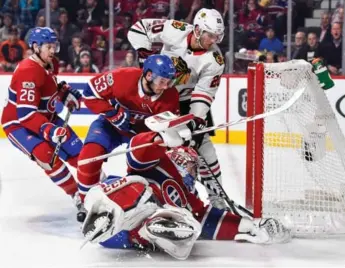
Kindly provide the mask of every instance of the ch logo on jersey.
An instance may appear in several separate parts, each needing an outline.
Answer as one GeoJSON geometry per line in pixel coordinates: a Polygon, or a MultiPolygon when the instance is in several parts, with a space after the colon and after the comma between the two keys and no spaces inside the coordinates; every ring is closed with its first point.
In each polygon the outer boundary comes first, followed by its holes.
{"type": "Polygon", "coordinates": [[[167,204],[174,206],[182,207],[183,208],[187,206],[187,199],[181,187],[176,181],[170,179],[163,181],[162,188],[162,194],[164,199],[167,204]]]}
{"type": "Polygon", "coordinates": [[[213,55],[216,61],[220,66],[224,64],[224,59],[222,55],[221,55],[217,52],[213,52],[213,55]]]}
{"type": "Polygon", "coordinates": [[[174,20],[173,19],[172,25],[173,27],[182,31],[185,31],[186,29],[186,23],[174,20]]]}
{"type": "Polygon", "coordinates": [[[58,93],[59,92],[55,92],[50,98],[47,103],[47,109],[50,113],[54,113],[56,109],[56,103],[59,98],[58,93]]]}

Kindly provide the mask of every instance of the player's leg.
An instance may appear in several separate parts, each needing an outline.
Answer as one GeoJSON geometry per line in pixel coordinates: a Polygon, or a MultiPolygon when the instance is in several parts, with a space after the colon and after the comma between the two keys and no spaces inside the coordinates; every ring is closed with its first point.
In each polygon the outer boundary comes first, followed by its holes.
{"type": "MultiPolygon", "coordinates": [[[[122,144],[125,140],[106,119],[100,117],[92,123],[89,130],[82,149],[79,155],[78,161],[87,159],[102,155],[111,152],[115,148],[122,144]]],[[[102,172],[102,166],[104,160],[100,160],[84,165],[78,166],[77,173],[79,183],[78,184],[79,191],[82,202],[85,196],[89,189],[96,185],[100,180],[102,172]]]]}
{"type": "Polygon", "coordinates": [[[55,147],[49,143],[32,132],[24,128],[21,128],[8,133],[8,137],[12,144],[23,152],[27,155],[39,165],[56,185],[66,192],[67,194],[72,195],[78,190],[73,176],[70,172],[65,164],[61,160],[58,156],[52,168],[49,166],[55,147]]]}
{"type": "Polygon", "coordinates": [[[208,134],[205,134],[202,142],[198,150],[199,154],[204,158],[208,166],[201,164],[199,172],[200,172],[200,178],[202,182],[206,187],[207,193],[208,191],[210,201],[214,207],[221,209],[227,208],[227,206],[222,198],[215,194],[212,189],[216,189],[217,185],[214,181],[216,178],[221,185],[222,183],[222,177],[221,170],[215,148],[208,134]],[[212,173],[208,170],[211,169],[212,173]]]}

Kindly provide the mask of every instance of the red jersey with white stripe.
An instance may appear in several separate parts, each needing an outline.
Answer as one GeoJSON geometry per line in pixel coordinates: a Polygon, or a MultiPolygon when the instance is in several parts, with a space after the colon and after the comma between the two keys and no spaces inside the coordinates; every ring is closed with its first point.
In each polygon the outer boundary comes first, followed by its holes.
{"type": "Polygon", "coordinates": [[[31,57],[30,57],[20,62],[13,74],[10,85],[8,89],[8,99],[2,114],[1,123],[6,133],[8,134],[12,131],[22,127],[26,128],[35,133],[39,134],[40,127],[45,123],[51,121],[55,113],[55,102],[58,97],[57,84],[54,69],[47,70],[31,57]]]}
{"type": "Polygon", "coordinates": [[[191,38],[193,34],[193,25],[178,21],[172,20],[163,21],[158,19],[142,19],[134,24],[130,29],[128,33],[128,39],[132,46],[136,49],[144,48],[148,50],[152,50],[152,43],[163,43],[161,53],[171,57],[175,65],[178,63],[178,58],[181,57],[187,64],[190,71],[190,75],[189,79],[181,79],[179,84],[176,87],[180,95],[180,101],[191,100],[190,108],[190,112],[196,116],[205,119],[208,112],[215,97],[220,81],[220,77],[224,70],[224,59],[217,45],[213,45],[208,51],[193,51],[191,48],[191,38]]]}
{"type": "MultiPolygon", "coordinates": [[[[203,239],[224,240],[232,240],[238,232],[238,227],[241,217],[234,215],[227,211],[217,209],[209,205],[205,206],[203,202],[195,195],[189,192],[183,183],[183,179],[174,164],[166,154],[166,147],[157,145],[140,149],[127,153],[128,174],[141,176],[147,179],[157,199],[163,204],[167,204],[181,207],[189,209],[197,220],[203,224],[202,235],[203,239]]],[[[151,132],[146,132],[137,135],[131,139],[129,147],[137,146],[146,143],[152,142],[157,133],[151,132]]]]}
{"type": "Polygon", "coordinates": [[[114,71],[98,75],[94,77],[88,82],[88,86],[86,90],[84,90],[84,103],[91,111],[97,114],[101,114],[114,109],[114,103],[117,102],[123,107],[129,110],[131,116],[132,128],[136,133],[148,130],[144,123],[144,119],[149,116],[163,112],[169,111],[175,114],[179,114],[179,106],[178,93],[175,88],[168,88],[159,95],[150,96],[144,93],[141,82],[142,70],[138,68],[128,67],[130,68],[121,68],[114,71]]]}

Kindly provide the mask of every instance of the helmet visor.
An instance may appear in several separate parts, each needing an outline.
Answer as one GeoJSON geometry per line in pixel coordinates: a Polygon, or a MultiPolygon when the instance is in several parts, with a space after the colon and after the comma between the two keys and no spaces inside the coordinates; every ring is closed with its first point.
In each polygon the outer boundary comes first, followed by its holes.
{"type": "Polygon", "coordinates": [[[223,40],[224,34],[225,33],[217,34],[206,31],[203,32],[206,37],[211,40],[217,43],[219,43],[223,40]]]}
{"type": "Polygon", "coordinates": [[[166,87],[168,88],[173,86],[174,85],[174,81],[176,80],[172,79],[171,79],[155,75],[154,75],[152,80],[152,84],[153,83],[157,86],[161,88],[165,88],[166,87]]]}
{"type": "Polygon", "coordinates": [[[56,42],[48,43],[43,43],[41,47],[44,48],[49,49],[47,50],[53,49],[55,53],[59,53],[60,49],[60,44],[57,40],[56,42]]]}

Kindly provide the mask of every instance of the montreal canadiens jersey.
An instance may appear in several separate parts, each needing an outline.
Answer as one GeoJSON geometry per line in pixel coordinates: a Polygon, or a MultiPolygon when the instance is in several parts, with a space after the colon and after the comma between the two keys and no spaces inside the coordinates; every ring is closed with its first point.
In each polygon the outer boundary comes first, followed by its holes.
{"type": "Polygon", "coordinates": [[[91,111],[97,114],[101,114],[114,109],[114,105],[116,102],[126,109],[130,112],[132,126],[133,130],[137,133],[148,130],[144,123],[144,119],[152,115],[167,111],[169,111],[175,114],[179,114],[179,102],[177,88],[168,88],[159,95],[148,96],[144,93],[141,82],[142,69],[130,67],[128,68],[121,68],[114,71],[98,75],[94,77],[88,82],[88,86],[84,91],[84,103],[91,111]]]}
{"type": "MultiPolygon", "coordinates": [[[[240,221],[240,217],[236,216],[225,210],[220,210],[209,205],[205,206],[203,202],[195,195],[189,192],[183,183],[183,179],[175,166],[166,153],[167,148],[157,145],[139,149],[126,154],[129,175],[135,175],[144,177],[149,183],[155,196],[161,204],[166,204],[186,208],[192,212],[194,216],[203,226],[201,235],[204,239],[219,240],[232,240],[238,232],[238,225],[240,221]]],[[[152,142],[154,138],[157,134],[153,132],[147,132],[136,135],[132,138],[129,144],[129,148],[152,142]]]]}
{"type": "MultiPolygon", "coordinates": [[[[8,98],[3,111],[1,121],[4,130],[7,134],[16,129],[24,127],[37,134],[39,134],[41,125],[52,120],[55,113],[55,104],[58,97],[57,84],[54,69],[48,70],[43,68],[32,56],[20,62],[13,74],[10,85],[8,89],[8,98]]],[[[55,61],[53,66],[56,66],[55,61]]]]}
{"type": "Polygon", "coordinates": [[[176,87],[180,95],[180,101],[191,100],[190,108],[190,112],[199,117],[205,118],[215,97],[220,82],[220,78],[224,70],[224,60],[217,45],[213,45],[208,51],[204,50],[200,51],[191,51],[190,46],[191,38],[193,34],[193,26],[183,22],[172,20],[163,21],[158,19],[142,19],[133,25],[128,33],[128,39],[133,47],[136,49],[144,48],[148,50],[152,50],[152,43],[163,43],[161,53],[171,57],[178,72],[179,56],[186,62],[189,75],[179,80],[179,84],[176,87]]]}

